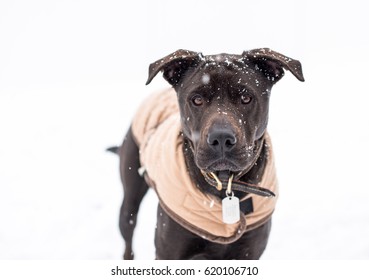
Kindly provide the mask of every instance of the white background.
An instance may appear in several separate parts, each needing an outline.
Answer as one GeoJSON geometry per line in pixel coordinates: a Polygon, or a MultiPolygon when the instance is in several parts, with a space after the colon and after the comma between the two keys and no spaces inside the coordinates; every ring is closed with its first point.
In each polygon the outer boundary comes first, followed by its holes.
{"type": "MultiPolygon", "coordinates": [[[[244,50],[261,47],[268,47],[301,61],[306,81],[302,84],[289,73],[273,88],[269,128],[274,143],[281,194],[274,217],[271,238],[263,259],[369,259],[369,185],[367,175],[369,152],[367,72],[369,40],[367,28],[369,23],[365,1],[206,1],[189,0],[183,1],[90,1],[41,1],[1,0],[0,5],[0,259],[120,259],[124,246],[118,230],[118,213],[123,194],[119,178],[117,157],[104,151],[108,146],[120,144],[134,112],[141,100],[152,90],[166,85],[159,74],[150,86],[145,87],[148,64],[180,48],[211,54],[223,52],[240,53],[244,50]]],[[[156,196],[151,191],[143,202],[134,244],[137,259],[153,259],[155,255],[153,240],[156,211],[156,196]]]]}

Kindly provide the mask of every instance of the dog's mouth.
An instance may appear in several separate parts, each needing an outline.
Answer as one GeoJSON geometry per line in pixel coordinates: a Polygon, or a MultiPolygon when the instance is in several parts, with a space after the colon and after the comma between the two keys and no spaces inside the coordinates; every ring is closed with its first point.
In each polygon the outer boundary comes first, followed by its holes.
{"type": "Polygon", "coordinates": [[[226,171],[233,172],[237,173],[237,172],[239,168],[236,164],[226,159],[221,159],[223,160],[218,160],[210,164],[207,168],[208,171],[211,172],[216,172],[225,173],[226,171]]]}
{"type": "Polygon", "coordinates": [[[214,175],[221,180],[228,180],[229,177],[233,174],[235,174],[232,171],[228,170],[220,170],[218,171],[207,173],[214,177],[212,174],[216,174],[214,175]]]}
{"type": "Polygon", "coordinates": [[[202,173],[207,183],[213,186],[219,191],[221,191],[223,187],[223,183],[221,182],[232,182],[236,175],[235,173],[229,170],[221,170],[212,172],[208,172],[201,170],[202,173]]]}
{"type": "Polygon", "coordinates": [[[200,169],[207,183],[215,187],[220,192],[225,184],[230,184],[234,180],[238,180],[253,167],[260,153],[262,144],[258,150],[256,154],[257,156],[253,157],[252,161],[249,162],[245,168],[241,168],[232,162],[228,160],[223,159],[215,162],[211,164],[205,169],[200,169]]]}
{"type": "Polygon", "coordinates": [[[200,170],[206,179],[211,179],[212,185],[214,185],[214,180],[218,179],[222,181],[226,181],[232,176],[237,179],[242,175],[243,171],[235,164],[227,160],[222,159],[224,160],[219,160],[215,162],[210,165],[205,169],[200,170]]]}
{"type": "Polygon", "coordinates": [[[230,185],[235,178],[236,176],[237,178],[239,174],[240,176],[242,172],[240,172],[234,173],[233,171],[229,170],[220,170],[212,172],[207,172],[203,170],[201,170],[201,172],[204,177],[206,182],[210,185],[214,187],[219,191],[221,191],[225,183],[228,184],[228,188],[230,189],[230,185]]]}
{"type": "Polygon", "coordinates": [[[199,148],[195,149],[193,143],[191,143],[191,148],[194,154],[195,163],[199,169],[206,173],[210,173],[212,172],[218,174],[222,178],[228,177],[232,172],[237,180],[244,174],[248,172],[249,170],[255,163],[259,157],[263,146],[264,141],[264,137],[259,140],[255,141],[255,143],[245,150],[244,147],[230,153],[225,153],[225,155],[214,155],[209,151],[204,148],[202,150],[199,148]]]}

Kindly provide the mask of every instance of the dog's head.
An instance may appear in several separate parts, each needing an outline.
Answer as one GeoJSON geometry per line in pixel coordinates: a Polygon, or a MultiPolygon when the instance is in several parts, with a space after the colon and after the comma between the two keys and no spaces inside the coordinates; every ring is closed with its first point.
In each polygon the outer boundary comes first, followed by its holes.
{"type": "Polygon", "coordinates": [[[220,175],[231,172],[237,175],[252,167],[263,142],[263,136],[267,128],[269,100],[272,86],[284,76],[284,69],[289,70],[299,81],[304,81],[300,62],[268,49],[255,49],[239,55],[224,54],[204,56],[200,53],[184,50],[179,50],[151,64],[149,70],[148,85],[159,71],[163,71],[163,76],[173,87],[177,93],[181,117],[183,135],[190,141],[197,167],[205,172],[214,172],[220,175]]]}

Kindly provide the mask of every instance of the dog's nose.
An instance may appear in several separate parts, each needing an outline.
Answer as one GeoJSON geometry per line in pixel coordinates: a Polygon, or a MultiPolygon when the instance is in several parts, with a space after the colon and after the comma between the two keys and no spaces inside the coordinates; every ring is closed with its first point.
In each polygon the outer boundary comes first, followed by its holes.
{"type": "Polygon", "coordinates": [[[237,141],[236,137],[234,133],[231,129],[225,128],[216,128],[210,130],[207,138],[207,142],[209,146],[213,149],[218,152],[222,152],[229,151],[233,149],[237,141]]]}

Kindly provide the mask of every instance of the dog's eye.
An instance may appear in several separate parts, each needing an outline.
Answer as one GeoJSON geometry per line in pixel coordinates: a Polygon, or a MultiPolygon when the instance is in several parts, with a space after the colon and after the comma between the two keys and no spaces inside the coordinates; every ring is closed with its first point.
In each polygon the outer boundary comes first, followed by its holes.
{"type": "Polygon", "coordinates": [[[250,95],[245,94],[241,96],[241,100],[243,104],[248,104],[250,103],[252,99],[250,95]]]}
{"type": "Polygon", "coordinates": [[[203,97],[199,95],[195,95],[192,99],[192,103],[196,106],[200,106],[203,105],[204,101],[203,97]]]}

